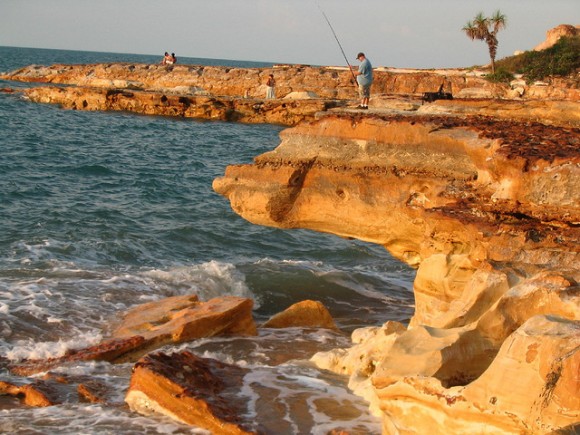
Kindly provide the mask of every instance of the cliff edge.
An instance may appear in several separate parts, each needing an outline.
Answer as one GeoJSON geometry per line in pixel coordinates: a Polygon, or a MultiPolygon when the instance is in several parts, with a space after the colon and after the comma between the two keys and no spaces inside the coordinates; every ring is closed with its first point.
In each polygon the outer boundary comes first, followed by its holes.
{"type": "Polygon", "coordinates": [[[283,131],[279,147],[255,158],[254,164],[229,166],[224,176],[213,181],[214,190],[228,198],[234,211],[252,223],[283,228],[306,228],[381,244],[397,258],[418,269],[414,286],[416,310],[407,329],[387,325],[353,332],[353,347],[315,355],[312,360],[321,367],[350,376],[350,387],[369,400],[374,411],[383,417],[383,433],[544,433],[578,423],[580,419],[580,305],[579,268],[580,178],[579,129],[479,116],[356,114],[336,111],[319,114],[318,119],[283,131]]]}

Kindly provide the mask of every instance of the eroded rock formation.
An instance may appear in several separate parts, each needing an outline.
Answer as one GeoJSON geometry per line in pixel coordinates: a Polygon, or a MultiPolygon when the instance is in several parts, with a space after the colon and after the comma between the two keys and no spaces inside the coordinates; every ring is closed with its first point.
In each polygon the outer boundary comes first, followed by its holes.
{"type": "Polygon", "coordinates": [[[461,431],[491,431],[495,433],[543,433],[576,423],[580,419],[578,369],[580,362],[580,289],[578,285],[580,257],[580,162],[578,129],[486,117],[373,115],[339,113],[322,115],[316,121],[283,131],[278,148],[255,158],[255,164],[228,166],[224,177],[214,180],[214,189],[228,198],[234,211],[253,223],[284,228],[307,228],[380,244],[401,260],[418,268],[414,287],[416,310],[408,329],[395,324],[353,333],[354,347],[316,355],[313,360],[320,366],[350,376],[350,387],[369,400],[374,411],[383,417],[385,433],[449,433],[450,428],[461,431]]]}
{"type": "Polygon", "coordinates": [[[576,25],[562,24],[551,29],[546,32],[546,40],[541,43],[534,48],[535,51],[539,51],[544,50],[551,47],[559,41],[563,37],[573,37],[580,34],[580,26],[576,25]]]}

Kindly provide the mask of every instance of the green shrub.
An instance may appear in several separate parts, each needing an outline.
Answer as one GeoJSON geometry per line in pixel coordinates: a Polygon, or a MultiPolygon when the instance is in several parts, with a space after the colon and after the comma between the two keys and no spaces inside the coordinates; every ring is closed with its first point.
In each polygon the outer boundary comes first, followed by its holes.
{"type": "Polygon", "coordinates": [[[502,68],[514,74],[523,74],[528,83],[544,79],[551,76],[567,76],[576,72],[580,67],[580,36],[573,37],[562,37],[556,44],[549,48],[541,51],[527,51],[520,55],[502,59],[497,62],[498,69],[502,68]]]}
{"type": "Polygon", "coordinates": [[[514,78],[514,75],[509,71],[503,67],[497,68],[495,73],[489,74],[484,77],[489,81],[495,83],[505,83],[509,84],[514,78]]]}

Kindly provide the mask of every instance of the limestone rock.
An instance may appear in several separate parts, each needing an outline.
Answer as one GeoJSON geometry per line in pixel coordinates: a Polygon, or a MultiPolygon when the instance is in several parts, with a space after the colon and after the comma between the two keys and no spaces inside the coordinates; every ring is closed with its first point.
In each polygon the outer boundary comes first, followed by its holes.
{"type": "Polygon", "coordinates": [[[560,38],[564,36],[571,37],[575,36],[580,34],[580,26],[575,26],[566,24],[562,24],[551,29],[546,32],[546,40],[538,45],[533,50],[538,51],[544,50],[551,47],[558,42],[560,38]]]}
{"type": "Polygon", "coordinates": [[[147,303],[133,308],[124,317],[120,325],[112,334],[112,339],[122,339],[134,336],[143,336],[147,341],[161,336],[169,338],[175,343],[222,334],[255,335],[256,329],[251,310],[254,302],[250,299],[232,296],[226,296],[215,298],[205,302],[199,301],[196,295],[186,295],[167,298],[160,301],[147,303]]]}
{"type": "Polygon", "coordinates": [[[217,435],[243,434],[258,433],[257,428],[252,428],[251,422],[243,421],[241,417],[247,411],[242,400],[234,398],[241,388],[241,381],[245,370],[236,366],[224,364],[216,360],[200,358],[186,351],[170,355],[162,353],[151,354],[139,360],[134,367],[129,389],[125,400],[132,410],[145,415],[160,413],[183,423],[203,428],[217,435]]]}
{"type": "Polygon", "coordinates": [[[37,373],[47,371],[59,366],[80,361],[106,361],[113,362],[123,358],[124,356],[141,348],[145,344],[145,339],[140,336],[133,336],[128,338],[116,340],[106,340],[94,346],[77,350],[70,350],[62,357],[51,358],[44,360],[26,360],[10,364],[9,368],[12,373],[23,376],[27,376],[37,373]]]}
{"type": "Polygon", "coordinates": [[[188,295],[168,298],[158,302],[149,303],[136,307],[127,313],[121,324],[112,334],[113,339],[124,339],[136,336],[143,337],[145,341],[144,346],[131,354],[123,357],[124,361],[128,359],[133,360],[140,354],[170,343],[179,343],[205,337],[210,337],[218,335],[256,335],[256,327],[252,314],[253,300],[244,298],[231,296],[215,298],[205,302],[199,302],[196,295],[188,295]]]}
{"type": "MultiPolygon", "coordinates": [[[[361,331],[353,335],[354,347],[318,354],[313,359],[318,366],[349,376],[349,386],[369,401],[372,411],[383,415],[385,433],[422,433],[433,427],[434,433],[465,433],[485,431],[488,414],[493,422],[489,427],[499,433],[519,433],[531,424],[516,406],[512,420],[509,400],[488,409],[491,398],[480,400],[462,393],[478,383],[489,371],[508,363],[512,357],[502,351],[514,331],[527,331],[528,322],[541,316],[558,316],[564,323],[579,321],[578,253],[580,210],[577,129],[531,122],[529,113],[506,115],[516,103],[485,101],[479,107],[488,117],[333,113],[318,116],[316,121],[282,131],[280,147],[255,158],[254,164],[229,166],[224,176],[214,181],[214,190],[230,199],[232,209],[251,222],[281,228],[307,228],[381,244],[397,258],[419,268],[414,285],[416,311],[408,330],[387,328],[361,331]],[[493,110],[506,112],[493,117],[493,110]]],[[[567,416],[558,416],[557,404],[549,396],[540,419],[550,428],[570,424],[567,416]]],[[[455,100],[433,103],[433,107],[459,103],[455,100]]],[[[526,361],[524,354],[513,355],[513,361],[526,361]]]]}
{"type": "Polygon", "coordinates": [[[169,298],[161,301],[144,304],[129,311],[122,322],[109,338],[96,345],[83,349],[71,350],[61,357],[38,360],[27,360],[9,364],[10,372],[24,376],[49,370],[59,366],[80,361],[107,361],[113,363],[120,363],[134,361],[144,354],[167,344],[185,342],[200,338],[218,335],[256,335],[256,327],[252,314],[253,300],[230,296],[215,298],[206,302],[199,302],[194,294],[169,298]]]}
{"type": "Polygon", "coordinates": [[[305,300],[294,304],[284,311],[275,315],[262,325],[263,328],[276,328],[299,327],[337,329],[336,325],[330,314],[324,305],[318,301],[305,300]]]}
{"type": "MultiPolygon", "coordinates": [[[[315,96],[328,100],[358,100],[357,89],[353,83],[350,71],[345,67],[317,67],[298,65],[286,65],[273,68],[247,68],[215,67],[196,65],[175,65],[170,68],[160,65],[134,64],[117,64],[67,65],[39,66],[33,65],[8,73],[0,75],[0,79],[72,85],[105,89],[134,89],[146,90],[175,89],[181,87],[189,93],[191,89],[202,89],[210,96],[264,99],[264,82],[269,73],[274,73],[278,84],[275,91],[280,100],[289,95],[315,96]]],[[[443,84],[445,91],[457,96],[464,89],[483,89],[485,95],[503,96],[507,90],[507,86],[490,83],[481,77],[482,73],[468,69],[416,70],[408,69],[374,68],[373,95],[387,94],[392,95],[419,96],[426,92],[436,92],[443,84]]],[[[570,81],[560,84],[553,83],[550,88],[569,100],[580,98],[576,85],[570,81]]]]}
{"type": "Polygon", "coordinates": [[[43,407],[52,406],[58,403],[60,403],[56,397],[55,391],[46,383],[42,381],[36,381],[28,384],[18,385],[0,380],[0,395],[9,395],[20,398],[25,405],[36,407],[43,407]]]}
{"type": "Polygon", "coordinates": [[[500,95],[489,89],[479,88],[465,88],[454,94],[454,97],[460,99],[464,98],[479,99],[489,99],[498,98],[500,95]]]}
{"type": "Polygon", "coordinates": [[[291,92],[284,97],[286,99],[296,100],[299,99],[314,99],[319,98],[317,94],[311,91],[303,91],[299,92],[297,91],[293,91],[295,92],[291,92]]]}
{"type": "Polygon", "coordinates": [[[203,91],[197,91],[195,87],[163,88],[152,91],[119,89],[115,87],[73,87],[61,88],[52,86],[30,88],[23,91],[29,100],[40,103],[58,104],[67,109],[94,111],[126,111],[144,114],[252,123],[272,123],[284,125],[293,125],[307,119],[311,119],[319,112],[340,104],[339,102],[314,99],[286,100],[254,100],[246,98],[214,97],[203,91]]]}
{"type": "Polygon", "coordinates": [[[77,389],[78,394],[81,401],[86,401],[90,403],[106,403],[106,398],[108,391],[106,387],[101,383],[95,380],[89,380],[89,381],[78,384],[77,389]]]}
{"type": "Polygon", "coordinates": [[[318,367],[338,373],[343,374],[368,377],[373,373],[380,360],[382,360],[392,346],[396,338],[406,331],[406,328],[398,322],[390,321],[385,323],[382,327],[370,327],[358,329],[352,332],[352,338],[354,346],[348,349],[336,349],[326,352],[320,352],[314,355],[311,359],[318,367]]]}
{"type": "MultiPolygon", "coordinates": [[[[439,100],[419,107],[416,113],[427,115],[483,116],[525,122],[534,121],[549,125],[578,128],[580,124],[580,102],[570,101],[530,101],[496,100],[490,99],[468,100],[454,99],[456,100],[439,100]]],[[[522,89],[524,94],[534,93],[538,95],[543,94],[545,98],[549,98],[545,92],[538,90],[539,86],[529,86],[522,88],[516,85],[516,89],[507,91],[506,97],[510,98],[510,92],[516,91],[515,98],[521,98],[520,93],[522,89]]]]}
{"type": "MultiPolygon", "coordinates": [[[[78,85],[64,88],[40,87],[25,91],[32,101],[55,103],[76,110],[128,110],[139,113],[251,122],[273,122],[296,127],[282,131],[280,147],[258,157],[252,165],[232,165],[213,184],[214,190],[228,198],[234,211],[253,223],[281,228],[306,228],[383,245],[395,257],[418,269],[414,289],[417,309],[407,329],[396,323],[354,332],[353,347],[315,355],[317,365],[350,376],[349,385],[368,400],[373,411],[382,416],[384,433],[545,433],[576,424],[578,417],[578,350],[580,234],[580,160],[578,140],[580,90],[573,82],[555,78],[548,83],[501,85],[486,82],[479,71],[455,70],[426,71],[377,68],[373,90],[372,111],[362,113],[342,108],[357,97],[347,69],[284,65],[271,69],[247,69],[178,65],[168,68],[155,65],[104,64],[81,66],[30,67],[5,75],[3,79],[78,85]],[[442,85],[457,98],[416,107],[411,97],[436,90],[442,85]],[[273,70],[279,83],[277,100],[263,101],[262,79],[273,70]],[[285,95],[317,94],[320,99],[285,100],[285,95]],[[208,95],[189,95],[193,89],[203,89],[208,95]]],[[[195,418],[220,426],[214,416],[228,411],[223,400],[206,399],[228,393],[230,386],[220,387],[214,376],[235,379],[237,371],[186,356],[144,359],[127,400],[137,410],[159,409],[187,419],[189,402],[204,412],[195,418]],[[193,388],[211,391],[202,399],[192,394],[186,372],[196,366],[208,385],[193,388]],[[186,398],[179,404],[174,394],[186,398]]],[[[252,327],[248,319],[240,330],[188,300],[188,308],[151,308],[149,321],[134,312],[118,333],[129,341],[114,342],[34,367],[36,371],[69,361],[101,358],[108,361],[126,360],[162,344],[195,338],[200,331],[240,332],[252,327]],[[181,323],[183,309],[201,315],[190,323],[181,323]]],[[[225,418],[231,430],[258,430],[225,418]]]]}
{"type": "Polygon", "coordinates": [[[57,374],[49,372],[40,378],[34,379],[23,379],[17,384],[0,381],[0,395],[9,395],[19,398],[23,405],[37,407],[44,407],[62,404],[78,404],[79,402],[104,403],[110,402],[110,397],[113,395],[111,389],[98,380],[86,375],[73,375],[57,374]]]}
{"type": "Polygon", "coordinates": [[[482,432],[510,434],[523,433],[547,433],[578,423],[580,415],[578,374],[580,333],[578,322],[572,322],[553,317],[538,316],[529,320],[505,342],[493,363],[478,379],[464,387],[443,388],[435,378],[406,377],[397,382],[376,388],[385,417],[383,426],[386,433],[427,433],[437,434],[482,432]]]}

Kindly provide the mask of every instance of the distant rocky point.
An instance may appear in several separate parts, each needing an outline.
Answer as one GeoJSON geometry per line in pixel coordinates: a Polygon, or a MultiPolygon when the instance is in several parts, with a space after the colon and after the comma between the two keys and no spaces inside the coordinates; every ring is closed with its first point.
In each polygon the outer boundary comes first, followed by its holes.
{"type": "Polygon", "coordinates": [[[580,25],[575,25],[563,24],[551,29],[546,32],[546,40],[538,45],[534,48],[535,51],[539,51],[544,50],[551,47],[559,41],[563,37],[572,37],[580,35],[580,25]]]}

